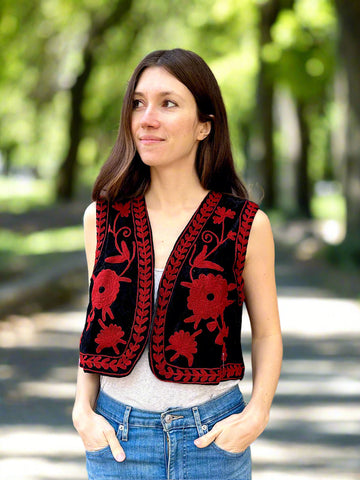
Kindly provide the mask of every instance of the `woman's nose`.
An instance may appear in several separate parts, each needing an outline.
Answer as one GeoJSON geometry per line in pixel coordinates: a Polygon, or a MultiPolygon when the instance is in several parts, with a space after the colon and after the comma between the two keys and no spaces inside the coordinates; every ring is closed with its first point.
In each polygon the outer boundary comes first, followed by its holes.
{"type": "Polygon", "coordinates": [[[144,110],[142,113],[142,116],[140,121],[141,125],[141,127],[149,127],[158,128],[160,124],[156,110],[153,106],[149,105],[144,110]]]}

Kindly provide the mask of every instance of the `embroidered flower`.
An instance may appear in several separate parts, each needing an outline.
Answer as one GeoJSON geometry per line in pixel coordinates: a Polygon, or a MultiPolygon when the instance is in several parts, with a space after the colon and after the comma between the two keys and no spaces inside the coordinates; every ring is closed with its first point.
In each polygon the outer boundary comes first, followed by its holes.
{"type": "Polygon", "coordinates": [[[225,221],[226,217],[227,218],[233,219],[235,215],[236,212],[233,211],[224,207],[217,207],[213,220],[214,224],[219,224],[225,221]]]}
{"type": "Polygon", "coordinates": [[[185,282],[181,282],[181,285],[190,288],[190,293],[187,300],[187,306],[195,314],[187,318],[184,322],[195,322],[194,328],[197,328],[199,323],[203,319],[207,319],[211,318],[215,320],[221,315],[222,316],[226,307],[235,301],[228,299],[228,292],[236,288],[236,284],[228,284],[226,280],[220,275],[206,274],[200,274],[199,278],[194,280],[192,283],[185,282]]]}
{"type": "Polygon", "coordinates": [[[124,203],[119,202],[115,202],[113,205],[113,208],[119,212],[122,217],[128,217],[130,213],[130,202],[124,203]]]}
{"type": "Polygon", "coordinates": [[[115,301],[120,288],[120,284],[118,275],[112,270],[108,269],[103,269],[94,280],[91,298],[92,304],[92,309],[96,308],[102,310],[102,318],[104,322],[106,314],[108,314],[112,320],[114,316],[110,308],[111,304],[115,301]]]}
{"type": "Polygon", "coordinates": [[[194,338],[202,332],[202,330],[199,330],[190,335],[190,333],[182,330],[174,333],[169,339],[169,344],[164,350],[174,350],[175,354],[170,358],[170,361],[174,361],[181,355],[186,357],[189,366],[192,366],[194,358],[193,354],[197,353],[197,343],[194,338]]]}
{"type": "Polygon", "coordinates": [[[108,325],[110,326],[105,326],[100,332],[95,339],[95,342],[99,345],[96,349],[96,353],[100,353],[103,349],[108,348],[113,348],[116,354],[120,353],[117,345],[118,343],[127,344],[122,338],[124,336],[124,332],[121,327],[113,324],[108,325]]]}

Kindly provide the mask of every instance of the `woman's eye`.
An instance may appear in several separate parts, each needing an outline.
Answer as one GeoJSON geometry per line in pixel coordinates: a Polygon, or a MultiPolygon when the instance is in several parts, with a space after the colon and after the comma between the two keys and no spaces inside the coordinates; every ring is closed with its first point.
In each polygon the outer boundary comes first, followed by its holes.
{"type": "Polygon", "coordinates": [[[169,107],[175,107],[176,105],[176,103],[170,100],[165,100],[164,102],[164,106],[169,107]]]}
{"type": "Polygon", "coordinates": [[[136,99],[134,100],[133,101],[133,108],[135,109],[141,107],[142,103],[141,100],[136,99]]]}

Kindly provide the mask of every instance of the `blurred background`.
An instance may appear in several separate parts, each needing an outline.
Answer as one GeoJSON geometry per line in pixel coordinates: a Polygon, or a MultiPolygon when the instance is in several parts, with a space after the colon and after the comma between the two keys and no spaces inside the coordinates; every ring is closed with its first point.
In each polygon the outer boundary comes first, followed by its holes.
{"type": "MultiPolygon", "coordinates": [[[[237,166],[250,189],[251,195],[271,217],[276,243],[279,298],[285,343],[284,367],[270,427],[254,447],[254,480],[298,478],[303,479],[359,479],[360,465],[360,289],[360,2],[353,0],[80,0],[2,0],[0,6],[0,443],[0,471],[6,471],[4,478],[34,480],[64,478],[78,480],[86,478],[81,444],[70,424],[76,370],[78,342],[87,301],[87,274],[83,250],[82,213],[91,200],[91,187],[115,140],[123,97],[130,74],[142,57],[152,50],[180,47],[196,51],[207,61],[219,81],[227,109],[237,166]]],[[[249,395],[251,371],[249,367],[243,390],[249,395]]],[[[244,343],[249,348],[249,334],[245,332],[244,343]]]]}

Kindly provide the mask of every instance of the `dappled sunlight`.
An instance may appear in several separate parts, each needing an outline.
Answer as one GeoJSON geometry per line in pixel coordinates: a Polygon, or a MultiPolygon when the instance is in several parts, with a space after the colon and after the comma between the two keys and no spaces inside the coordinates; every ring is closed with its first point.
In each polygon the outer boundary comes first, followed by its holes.
{"type": "MultiPolygon", "coordinates": [[[[19,383],[18,388],[10,393],[11,398],[17,397],[23,399],[23,400],[30,397],[42,398],[65,399],[74,399],[75,393],[75,387],[74,383],[56,383],[48,381],[46,382],[23,382],[19,383]]],[[[75,373],[76,373],[76,368],[74,368],[75,373]]]]}
{"type": "Polygon", "coordinates": [[[314,337],[335,336],[340,335],[353,337],[354,333],[354,319],[360,320],[360,306],[359,302],[349,300],[324,298],[307,298],[279,297],[279,305],[282,327],[287,334],[291,334],[300,335],[306,337],[314,337]]]}
{"type": "Polygon", "coordinates": [[[252,456],[254,464],[253,475],[254,480],[313,480],[317,479],[322,480],[353,480],[358,479],[358,474],[356,473],[357,463],[354,459],[358,456],[358,450],[356,447],[347,449],[323,446],[320,442],[315,445],[309,445],[296,443],[292,444],[286,444],[273,440],[270,442],[262,439],[255,442],[252,452],[252,456]],[[341,473],[349,471],[350,468],[354,473],[341,473]]]}
{"type": "Polygon", "coordinates": [[[25,429],[21,427],[1,428],[0,445],[0,470],[4,479],[21,480],[62,479],[83,480],[87,478],[82,460],[84,453],[82,442],[75,432],[65,429],[44,428],[43,426],[32,426],[25,429]]]}
{"type": "MultiPolygon", "coordinates": [[[[278,300],[282,329],[286,335],[298,335],[304,337],[318,337],[325,338],[339,335],[354,338],[354,331],[355,319],[360,325],[360,302],[354,300],[331,298],[320,298],[316,295],[314,296],[301,296],[301,289],[297,288],[295,290],[299,293],[295,296],[291,295],[295,287],[281,287],[281,293],[278,300]]],[[[248,315],[245,313],[243,330],[245,334],[249,332],[249,324],[248,315]]],[[[360,336],[360,326],[356,330],[360,336]]],[[[321,292],[314,289],[313,294],[321,292]]]]}
{"type": "Polygon", "coordinates": [[[3,348],[25,347],[34,349],[49,348],[47,347],[69,348],[71,349],[78,345],[79,333],[82,325],[85,321],[85,316],[84,311],[71,311],[67,312],[56,312],[35,314],[31,318],[23,316],[10,316],[7,321],[0,322],[0,347],[3,348]],[[38,335],[41,331],[41,336],[38,335]],[[62,337],[61,333],[65,334],[62,337]]]}
{"type": "MultiPolygon", "coordinates": [[[[284,337],[284,360],[280,382],[273,406],[268,428],[253,446],[254,480],[318,480],[354,480],[359,469],[360,419],[360,369],[359,365],[360,335],[358,324],[360,309],[358,302],[341,299],[280,295],[279,305],[284,337]]],[[[86,480],[83,444],[71,424],[71,412],[75,391],[78,341],[85,319],[83,306],[62,311],[42,312],[30,317],[14,316],[0,324],[0,339],[2,350],[2,361],[0,365],[0,376],[3,386],[5,408],[0,413],[0,470],[9,478],[16,480],[86,480]]],[[[251,396],[250,326],[248,316],[244,314],[244,329],[243,338],[246,372],[241,388],[246,400],[251,396]]],[[[85,295],[78,303],[86,305],[85,295]]]]}
{"type": "Polygon", "coordinates": [[[73,433],[67,429],[57,428],[55,432],[53,428],[40,426],[32,426],[26,428],[26,432],[22,427],[2,428],[0,443],[0,454],[13,457],[19,455],[23,457],[28,456],[42,456],[61,457],[65,455],[68,457],[76,457],[83,454],[83,448],[81,440],[77,435],[75,431],[73,433]]]}
{"type": "Polygon", "coordinates": [[[40,458],[31,457],[25,458],[23,457],[10,459],[0,460],[0,470],[7,476],[6,478],[13,480],[86,480],[87,478],[82,465],[75,461],[68,461],[64,462],[59,459],[53,461],[40,458]]]}
{"type": "Polygon", "coordinates": [[[17,255],[40,255],[54,253],[72,252],[77,250],[82,252],[84,247],[83,234],[83,228],[81,224],[76,226],[59,228],[57,229],[50,229],[42,231],[37,231],[30,233],[18,233],[8,229],[0,229],[1,251],[10,252],[16,252],[17,255]]]}
{"type": "MultiPolygon", "coordinates": [[[[329,480],[356,480],[360,467],[359,449],[360,441],[360,368],[359,363],[360,341],[360,331],[358,326],[360,317],[360,305],[357,301],[329,298],[279,296],[279,306],[284,338],[284,359],[280,381],[273,405],[269,425],[265,432],[255,443],[252,450],[254,465],[254,480],[314,480],[319,478],[329,480]]],[[[249,323],[247,314],[244,319],[244,343],[246,347],[245,361],[248,368],[241,388],[247,400],[251,396],[251,374],[249,348],[250,344],[249,323]]]]}

